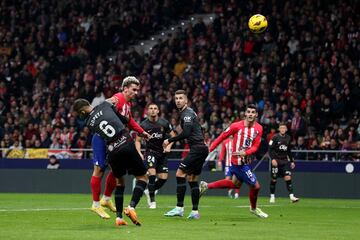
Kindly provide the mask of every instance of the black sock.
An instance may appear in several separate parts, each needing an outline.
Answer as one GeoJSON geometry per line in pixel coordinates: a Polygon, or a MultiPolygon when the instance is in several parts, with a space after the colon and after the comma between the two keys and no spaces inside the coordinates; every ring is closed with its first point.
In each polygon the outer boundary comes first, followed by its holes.
{"type": "Polygon", "coordinates": [[[271,194],[275,194],[276,184],[277,183],[275,180],[275,182],[271,180],[270,187],[270,192],[271,194]]]}
{"type": "Polygon", "coordinates": [[[183,207],[184,205],[184,201],[186,189],[186,179],[183,177],[176,177],[177,185],[177,206],[179,207],[183,207]]]}
{"type": "Polygon", "coordinates": [[[149,178],[148,188],[151,201],[152,202],[156,201],[155,200],[155,184],[156,176],[154,175],[150,175],[149,178]]]}
{"type": "Polygon", "coordinates": [[[115,195],[115,204],[117,212],[116,213],[117,217],[122,218],[123,204],[124,196],[123,198],[125,186],[116,186],[115,192],[114,197],[115,195]]]}
{"type": "Polygon", "coordinates": [[[147,184],[146,182],[141,180],[137,180],[136,183],[135,187],[133,191],[132,198],[130,204],[129,204],[131,208],[132,206],[134,209],[140,200],[141,196],[142,196],[147,184]]]}
{"type": "Polygon", "coordinates": [[[289,181],[285,181],[286,183],[289,194],[292,194],[293,192],[292,180],[287,180],[289,181]]]}
{"type": "Polygon", "coordinates": [[[156,182],[155,183],[155,190],[158,190],[159,189],[166,183],[167,179],[164,179],[158,178],[156,182]]]}
{"type": "Polygon", "coordinates": [[[195,182],[189,182],[189,184],[191,188],[191,195],[193,208],[191,209],[195,211],[198,210],[199,201],[200,195],[199,187],[199,183],[197,181],[195,182]]]}

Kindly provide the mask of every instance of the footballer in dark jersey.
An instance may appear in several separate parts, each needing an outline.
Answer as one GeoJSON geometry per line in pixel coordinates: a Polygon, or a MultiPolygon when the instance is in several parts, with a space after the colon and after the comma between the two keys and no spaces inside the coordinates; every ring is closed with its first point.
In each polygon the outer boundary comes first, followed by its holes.
{"type": "Polygon", "coordinates": [[[113,104],[107,101],[104,102],[95,107],[91,106],[89,102],[85,99],[77,99],[73,106],[74,111],[86,118],[86,125],[93,133],[98,135],[105,140],[107,151],[107,159],[114,175],[117,180],[117,185],[115,191],[115,201],[117,218],[116,219],[116,225],[127,225],[126,221],[122,219],[123,203],[123,196],[125,185],[124,175],[127,173],[132,174],[136,177],[137,181],[132,196],[129,206],[123,212],[131,219],[133,223],[139,226],[141,225],[136,215],[135,208],[139,201],[147,184],[146,169],[141,158],[135,146],[134,141],[130,136],[125,127],[129,122],[129,119],[119,113],[113,104]]]}
{"type": "Polygon", "coordinates": [[[203,165],[208,154],[209,153],[208,148],[205,144],[204,139],[203,132],[196,113],[190,108],[187,105],[188,100],[184,90],[179,90],[175,92],[175,103],[180,113],[180,117],[182,132],[176,136],[165,140],[163,144],[164,148],[165,148],[171,143],[182,140],[187,140],[189,145],[190,151],[187,155],[181,162],[176,173],[177,187],[177,203],[176,207],[165,214],[165,216],[173,217],[174,216],[183,216],[184,212],[184,200],[186,189],[186,179],[191,187],[191,195],[193,208],[188,217],[188,219],[199,219],[200,217],[198,210],[199,198],[200,194],[198,181],[202,170],[203,165]]]}
{"type": "MultiPolygon", "coordinates": [[[[164,149],[162,145],[163,141],[169,136],[173,137],[176,135],[170,123],[166,119],[159,117],[159,108],[156,104],[152,103],[148,105],[147,110],[148,118],[145,119],[140,125],[144,130],[150,134],[150,140],[147,141],[145,145],[145,153],[143,158],[147,165],[149,178],[148,189],[144,192],[147,196],[149,208],[154,209],[156,208],[155,191],[159,190],[165,183],[168,177],[168,170],[166,154],[168,152],[170,152],[172,144],[170,144],[164,149]]],[[[136,140],[136,147],[141,155],[141,137],[138,136],[136,140]]]]}
{"type": "Polygon", "coordinates": [[[282,178],[285,180],[289,193],[289,197],[292,202],[298,202],[300,198],[294,197],[293,190],[291,174],[291,169],[295,169],[295,163],[291,151],[291,137],[286,134],[287,130],[287,126],[286,123],[279,123],[279,133],[274,135],[272,139],[270,140],[269,145],[269,153],[271,160],[271,171],[270,194],[270,203],[275,203],[275,191],[277,180],[277,178],[282,178]]]}

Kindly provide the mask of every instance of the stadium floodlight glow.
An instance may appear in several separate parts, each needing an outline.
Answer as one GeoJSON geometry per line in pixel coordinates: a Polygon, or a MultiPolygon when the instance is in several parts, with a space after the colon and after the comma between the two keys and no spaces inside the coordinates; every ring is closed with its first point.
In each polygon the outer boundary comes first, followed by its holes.
{"type": "Polygon", "coordinates": [[[171,29],[173,32],[175,30],[173,26],[171,29]]]}
{"type": "Polygon", "coordinates": [[[191,21],[194,21],[194,17],[191,17],[191,21]]]}
{"type": "Polygon", "coordinates": [[[142,47],[144,44],[143,42],[140,43],[142,47]]]}
{"type": "Polygon", "coordinates": [[[183,22],[181,22],[181,25],[184,26],[186,24],[183,22]]]}
{"type": "Polygon", "coordinates": [[[166,34],[163,32],[160,34],[163,36],[166,34]]]}
{"type": "Polygon", "coordinates": [[[151,39],[153,42],[155,40],[153,36],[151,39]]]}
{"type": "Polygon", "coordinates": [[[213,20],[213,17],[211,16],[208,18],[211,20],[213,20]]]}

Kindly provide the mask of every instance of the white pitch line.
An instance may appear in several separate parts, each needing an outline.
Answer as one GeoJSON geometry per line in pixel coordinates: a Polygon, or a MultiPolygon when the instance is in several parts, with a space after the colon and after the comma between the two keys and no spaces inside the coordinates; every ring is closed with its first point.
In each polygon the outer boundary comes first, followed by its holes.
{"type": "MultiPolygon", "coordinates": [[[[272,204],[270,205],[258,205],[256,206],[263,207],[277,207],[282,205],[276,205],[272,204]]],[[[249,205],[238,205],[240,206],[236,206],[234,207],[241,208],[248,208],[251,206],[249,205]]]]}
{"type": "Polygon", "coordinates": [[[42,211],[77,211],[88,210],[91,208],[36,208],[32,209],[0,209],[0,212],[26,212],[35,211],[33,212],[42,211]]]}

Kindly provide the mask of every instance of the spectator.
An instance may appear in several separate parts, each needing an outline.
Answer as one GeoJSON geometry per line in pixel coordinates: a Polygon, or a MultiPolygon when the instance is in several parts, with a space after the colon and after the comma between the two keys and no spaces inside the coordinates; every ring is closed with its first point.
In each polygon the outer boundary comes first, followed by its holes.
{"type": "Polygon", "coordinates": [[[49,158],[49,163],[48,161],[47,169],[55,170],[60,168],[60,163],[56,157],[55,155],[51,155],[49,158]]]}

